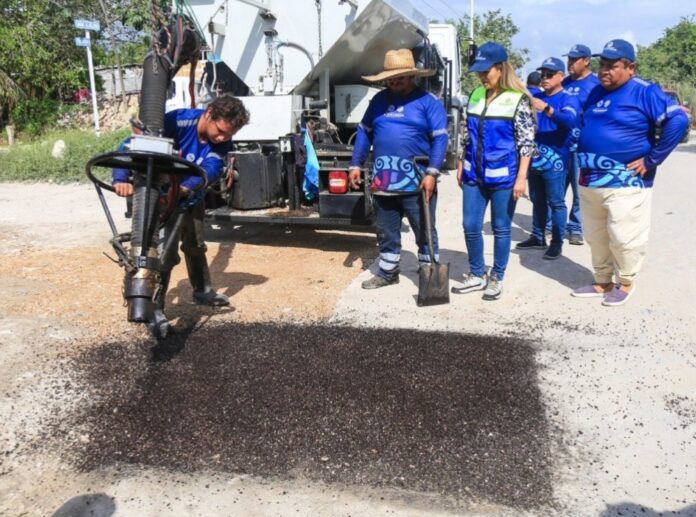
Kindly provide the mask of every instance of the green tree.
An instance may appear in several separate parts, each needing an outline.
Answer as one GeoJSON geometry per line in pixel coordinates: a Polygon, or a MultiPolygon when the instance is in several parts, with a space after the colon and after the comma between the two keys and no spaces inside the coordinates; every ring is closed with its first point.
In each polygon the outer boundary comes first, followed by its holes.
{"type": "Polygon", "coordinates": [[[665,30],[662,37],[650,46],[638,46],[637,58],[638,72],[642,77],[676,90],[683,101],[688,102],[692,108],[696,105],[696,16],[692,15],[688,17],[683,17],[676,25],[665,30]]]}
{"type": "Polygon", "coordinates": [[[694,16],[682,18],[678,24],[665,30],[662,37],[649,47],[638,46],[637,61],[640,75],[648,79],[662,83],[688,82],[696,85],[696,20],[694,16]]]}
{"type": "MultiPolygon", "coordinates": [[[[152,0],[1,0],[0,5],[0,103],[0,123],[8,118],[13,108],[21,110],[20,119],[31,122],[34,112],[37,117],[50,112],[75,90],[88,85],[85,51],[74,44],[74,38],[83,34],[74,27],[74,19],[79,17],[101,20],[102,32],[92,32],[94,62],[96,67],[102,64],[117,64],[121,61],[119,49],[123,46],[127,47],[129,59],[143,57],[146,48],[143,43],[148,37],[150,26],[152,0]],[[19,98],[20,91],[24,98],[19,98]]],[[[41,127],[41,121],[34,120],[34,126],[41,127]]],[[[163,5],[169,2],[155,0],[163,5]]]]}
{"type": "MultiPolygon", "coordinates": [[[[529,51],[525,48],[514,48],[512,41],[513,37],[519,33],[519,29],[512,19],[511,14],[504,15],[500,9],[496,9],[485,12],[481,15],[474,15],[474,40],[477,46],[489,41],[493,41],[502,45],[507,49],[512,64],[515,69],[521,68],[528,60],[529,51]]],[[[469,39],[471,18],[465,15],[457,24],[461,47],[464,51],[464,60],[466,60],[469,39]]],[[[462,79],[463,91],[469,93],[476,87],[480,85],[476,74],[465,74],[462,79]]],[[[466,67],[466,63],[462,64],[466,67]]]]}

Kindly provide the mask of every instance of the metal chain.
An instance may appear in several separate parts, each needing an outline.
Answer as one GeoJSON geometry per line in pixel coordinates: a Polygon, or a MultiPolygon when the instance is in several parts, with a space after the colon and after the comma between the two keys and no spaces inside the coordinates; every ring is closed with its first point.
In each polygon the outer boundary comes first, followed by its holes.
{"type": "Polygon", "coordinates": [[[322,43],[322,36],[321,13],[321,0],[315,0],[317,10],[318,20],[318,54],[319,60],[323,56],[322,43]]]}

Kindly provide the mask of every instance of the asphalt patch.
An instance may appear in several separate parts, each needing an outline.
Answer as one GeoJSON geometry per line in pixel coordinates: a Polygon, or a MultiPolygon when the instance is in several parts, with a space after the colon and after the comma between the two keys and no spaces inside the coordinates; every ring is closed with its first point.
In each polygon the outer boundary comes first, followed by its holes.
{"type": "Polygon", "coordinates": [[[73,461],[80,470],[86,471],[125,464],[167,468],[185,472],[209,470],[283,479],[307,478],[326,482],[436,492],[466,500],[480,500],[522,508],[534,508],[552,504],[550,428],[538,385],[532,344],[516,338],[316,325],[265,324],[234,324],[175,335],[154,349],[144,343],[106,343],[83,353],[77,360],[79,374],[93,401],[76,419],[82,431],[81,439],[73,444],[73,461]]]}

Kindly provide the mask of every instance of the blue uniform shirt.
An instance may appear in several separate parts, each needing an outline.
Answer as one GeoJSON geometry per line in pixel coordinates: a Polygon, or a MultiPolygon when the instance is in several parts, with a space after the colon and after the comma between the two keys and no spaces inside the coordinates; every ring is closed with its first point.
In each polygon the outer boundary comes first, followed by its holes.
{"type": "Polygon", "coordinates": [[[358,128],[351,166],[358,166],[364,162],[372,143],[374,151],[373,189],[379,192],[392,192],[397,193],[416,192],[420,183],[420,175],[416,172],[412,159],[417,156],[429,156],[428,168],[440,170],[443,164],[448,142],[447,116],[443,104],[434,95],[419,89],[406,96],[395,95],[386,89],[376,94],[371,101],[358,128]]]}
{"type": "Polygon", "coordinates": [[[578,155],[581,171],[579,181],[580,185],[596,188],[616,188],[629,186],[652,187],[657,167],[667,157],[677,144],[686,127],[687,118],[682,109],[663,93],[656,85],[635,77],[614,91],[605,90],[601,85],[592,90],[585,105],[584,122],[578,146],[578,155]],[[626,168],[626,164],[643,157],[648,171],[642,178],[626,168]],[[664,127],[660,141],[656,144],[655,129],[660,125],[664,127]]]}
{"type": "Polygon", "coordinates": [[[576,80],[570,75],[564,78],[562,82],[562,86],[566,92],[570,95],[577,97],[580,106],[584,106],[591,91],[600,84],[599,80],[595,74],[591,74],[582,79],[576,80]]]}
{"type": "Polygon", "coordinates": [[[562,89],[553,95],[548,95],[543,91],[534,95],[537,98],[550,105],[553,109],[553,116],[548,116],[545,112],[538,113],[538,128],[535,139],[539,152],[539,156],[533,159],[531,165],[532,169],[543,172],[550,171],[568,170],[570,152],[570,148],[573,142],[573,131],[578,127],[581,108],[576,97],[569,94],[562,89]]]}
{"type": "MultiPolygon", "coordinates": [[[[600,84],[598,77],[594,74],[590,74],[584,78],[576,80],[570,75],[564,78],[562,82],[562,86],[568,94],[574,96],[578,99],[580,107],[584,109],[584,106],[591,91],[600,84]]],[[[573,131],[573,140],[571,146],[571,151],[576,151],[580,133],[580,123],[577,128],[573,131]]]]}
{"type": "MultiPolygon", "coordinates": [[[[196,163],[206,171],[209,183],[216,181],[222,173],[224,160],[227,153],[233,149],[230,141],[219,144],[214,144],[210,142],[201,142],[198,137],[197,130],[197,123],[206,110],[199,109],[179,109],[166,113],[164,127],[164,137],[174,139],[174,148],[179,151],[181,157],[187,161],[196,163]]],[[[113,169],[112,178],[114,183],[128,181],[131,172],[126,169],[113,169]]],[[[194,176],[185,176],[181,182],[181,186],[191,191],[200,184],[201,179],[194,176]]],[[[123,144],[119,149],[124,148],[123,144]]]]}

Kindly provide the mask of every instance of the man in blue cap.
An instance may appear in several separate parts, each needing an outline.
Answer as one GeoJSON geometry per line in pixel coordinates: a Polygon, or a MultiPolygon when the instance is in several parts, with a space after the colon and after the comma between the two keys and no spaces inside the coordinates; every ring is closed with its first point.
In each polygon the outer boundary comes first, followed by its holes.
{"type": "MultiPolygon", "coordinates": [[[[581,44],[575,44],[567,54],[568,76],[563,80],[562,85],[566,92],[578,98],[580,106],[584,105],[590,93],[599,83],[597,76],[591,72],[590,65],[592,56],[589,47],[581,44]]],[[[577,140],[579,136],[579,129],[576,129],[571,147],[571,159],[568,177],[568,182],[572,190],[572,204],[569,214],[567,226],[569,244],[582,246],[583,242],[578,187],[579,168],[577,157],[577,140]]]]}
{"type": "Polygon", "coordinates": [[[554,260],[561,256],[566,223],[567,211],[565,197],[573,131],[578,126],[580,107],[576,98],[563,90],[562,83],[565,72],[564,62],[560,58],[548,57],[542,64],[540,69],[542,92],[535,94],[532,106],[539,112],[536,139],[539,155],[533,159],[528,179],[531,199],[533,203],[533,226],[532,235],[526,240],[517,244],[516,249],[547,249],[544,235],[549,207],[551,212],[552,232],[552,239],[543,259],[554,260]]]}
{"type": "Polygon", "coordinates": [[[542,91],[540,86],[541,80],[540,72],[536,70],[532,72],[527,76],[526,84],[528,91],[533,95],[542,91]]]}
{"type": "Polygon", "coordinates": [[[617,306],[624,304],[635,291],[635,280],[645,257],[650,226],[652,188],[657,168],[677,145],[689,122],[682,109],[662,92],[659,87],[635,76],[635,50],[626,40],[616,39],[608,42],[600,53],[599,78],[601,86],[592,90],[585,105],[584,122],[578,145],[580,198],[585,237],[591,249],[595,282],[572,291],[572,295],[578,297],[603,297],[603,306],[617,306]],[[662,129],[661,138],[656,142],[655,131],[658,126],[662,129]]]}

